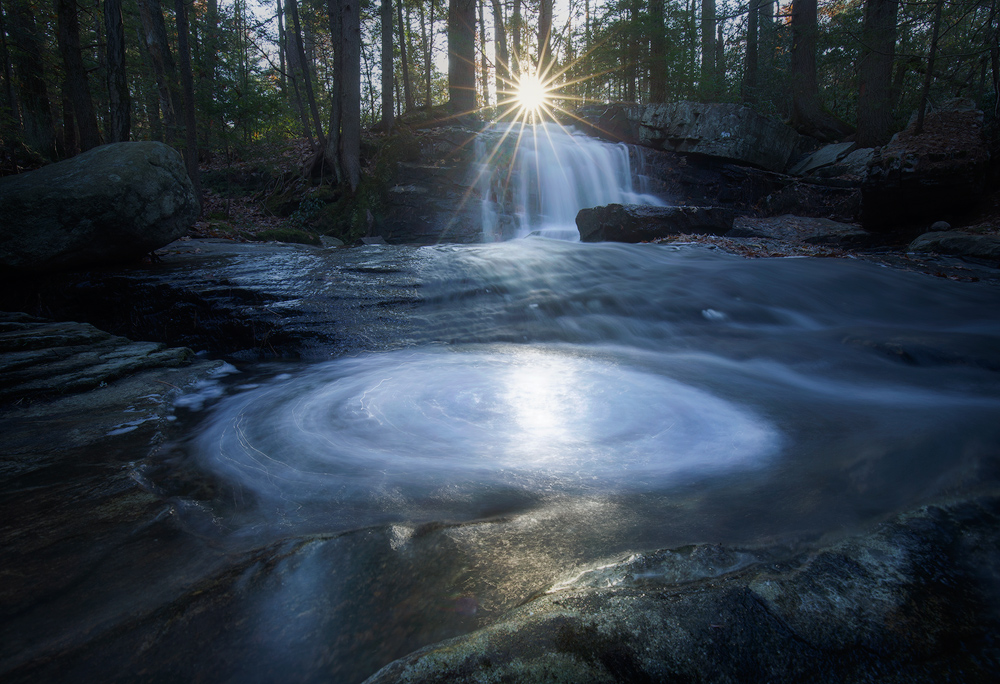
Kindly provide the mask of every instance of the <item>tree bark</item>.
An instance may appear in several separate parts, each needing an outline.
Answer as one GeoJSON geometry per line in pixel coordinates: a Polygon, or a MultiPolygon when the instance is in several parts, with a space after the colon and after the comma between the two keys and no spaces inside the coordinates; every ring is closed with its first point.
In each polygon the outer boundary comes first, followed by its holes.
{"type": "Polygon", "coordinates": [[[188,174],[192,181],[196,195],[201,202],[201,189],[198,165],[198,151],[193,76],[191,65],[191,54],[189,42],[189,27],[187,7],[185,0],[175,0],[175,17],[178,36],[178,54],[180,65],[180,74],[184,99],[184,126],[185,136],[184,158],[188,174]]]}
{"type": "MultiPolygon", "coordinates": [[[[715,67],[716,53],[715,45],[716,37],[716,13],[715,0],[702,0],[701,29],[701,68],[700,89],[704,98],[708,100],[714,99],[716,92],[716,71],[715,67]]],[[[816,0],[806,0],[814,3],[816,0]]]]}
{"type": "Polygon", "coordinates": [[[522,35],[521,0],[513,0],[513,8],[511,17],[512,35],[512,43],[510,47],[510,52],[512,60],[512,72],[515,80],[520,78],[522,71],[522,54],[521,50],[522,46],[522,35]]]}
{"type": "Polygon", "coordinates": [[[757,97],[758,59],[758,40],[759,0],[749,0],[746,40],[746,47],[744,67],[744,77],[742,91],[742,99],[745,104],[755,104],[757,97]]]}
{"type": "Polygon", "coordinates": [[[454,115],[473,114],[476,110],[475,71],[475,14],[476,4],[475,0],[449,0],[448,34],[449,72],[448,76],[449,90],[449,107],[454,115]]]}
{"type": "Polygon", "coordinates": [[[664,18],[664,0],[650,0],[650,20],[652,24],[650,39],[650,63],[649,67],[650,87],[650,101],[654,103],[663,103],[666,99],[666,85],[667,81],[666,66],[666,40],[664,18]]]}
{"type": "Polygon", "coordinates": [[[75,0],[56,0],[57,20],[57,39],[64,69],[65,91],[71,103],[77,133],[76,140],[79,146],[79,151],[85,151],[102,144],[89,88],[87,74],[80,51],[80,38],[78,12],[75,0]]]}
{"type": "Polygon", "coordinates": [[[7,32],[5,16],[5,12],[10,11],[4,9],[1,1],[0,4],[0,60],[3,64],[4,74],[4,85],[5,103],[9,110],[13,119],[13,123],[19,127],[21,122],[18,102],[14,85],[13,69],[7,43],[7,32]]]}
{"type": "Polygon", "coordinates": [[[312,118],[312,122],[315,127],[317,137],[319,141],[319,150],[325,149],[325,140],[316,100],[312,86],[311,75],[303,44],[301,27],[298,13],[297,0],[286,0],[286,7],[291,17],[293,24],[293,46],[299,63],[301,82],[312,118]]]}
{"type": "Polygon", "coordinates": [[[408,23],[404,23],[403,14],[403,0],[397,0],[398,40],[400,53],[405,111],[410,111],[414,109],[414,104],[409,67],[408,57],[409,53],[406,37],[408,27],[408,23]]]}
{"type": "Polygon", "coordinates": [[[341,92],[341,113],[340,167],[352,192],[356,191],[360,182],[361,103],[361,49],[360,0],[339,0],[341,12],[342,49],[343,57],[338,87],[341,92]]]}
{"type": "Polygon", "coordinates": [[[125,42],[121,4],[121,0],[104,0],[104,20],[107,45],[107,84],[109,96],[109,124],[107,133],[110,142],[124,142],[130,139],[131,121],[130,113],[131,107],[126,73],[125,42]]]}
{"type": "Polygon", "coordinates": [[[510,90],[509,54],[502,10],[500,0],[492,0],[494,24],[495,68],[495,85],[496,95],[498,106],[503,102],[503,95],[510,90]]]}
{"type": "Polygon", "coordinates": [[[937,0],[935,8],[935,14],[933,22],[932,37],[928,60],[918,113],[917,119],[914,130],[914,135],[921,135],[927,106],[929,97],[929,93],[933,77],[933,72],[937,49],[943,4],[943,0],[937,0]]]}
{"type": "Polygon", "coordinates": [[[177,91],[174,63],[167,40],[166,30],[160,0],[138,0],[144,34],[144,38],[153,68],[160,97],[160,106],[163,116],[168,144],[173,144],[177,137],[177,116],[182,110],[181,99],[177,91]]]}
{"type": "Polygon", "coordinates": [[[8,21],[12,42],[12,63],[19,80],[19,95],[23,130],[27,144],[44,156],[52,158],[55,151],[55,132],[50,102],[44,77],[42,48],[33,11],[29,0],[14,0],[12,9],[8,4],[8,21]]]}
{"type": "Polygon", "coordinates": [[[381,34],[381,87],[382,121],[385,132],[391,131],[394,126],[394,99],[393,95],[394,79],[393,46],[393,17],[391,0],[381,0],[380,14],[381,34]]]}
{"type": "Polygon", "coordinates": [[[480,76],[482,91],[482,104],[485,108],[490,106],[488,74],[488,69],[486,53],[486,35],[484,17],[484,4],[485,0],[478,0],[478,12],[480,59],[480,76]]]}
{"type": "Polygon", "coordinates": [[[792,16],[792,27],[793,41],[791,57],[792,85],[792,125],[800,132],[825,141],[836,141],[853,132],[853,128],[823,110],[819,94],[816,65],[817,13],[817,0],[799,0],[793,5],[792,16]]]}
{"type": "Polygon", "coordinates": [[[536,71],[540,77],[544,78],[551,70],[551,65],[553,61],[553,57],[551,53],[551,40],[553,5],[552,0],[539,0],[538,56],[536,67],[536,71]]]}
{"type": "Polygon", "coordinates": [[[858,119],[857,143],[859,147],[874,147],[886,144],[890,138],[893,122],[892,74],[895,52],[898,0],[867,0],[865,4],[862,35],[862,44],[865,52],[859,64],[858,119]]]}
{"type": "Polygon", "coordinates": [[[341,126],[342,116],[342,93],[341,82],[343,75],[343,36],[340,0],[327,0],[327,9],[332,43],[334,50],[333,58],[334,78],[334,84],[332,95],[329,130],[324,160],[333,170],[338,184],[344,182],[344,176],[340,161],[341,126]]]}

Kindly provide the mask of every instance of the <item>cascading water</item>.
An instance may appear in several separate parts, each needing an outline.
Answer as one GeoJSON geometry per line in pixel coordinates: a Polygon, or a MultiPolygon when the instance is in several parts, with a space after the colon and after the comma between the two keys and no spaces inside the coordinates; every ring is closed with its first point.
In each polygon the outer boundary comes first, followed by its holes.
{"type": "Polygon", "coordinates": [[[490,242],[533,234],[564,240],[580,240],[574,219],[581,209],[616,203],[626,203],[662,206],[664,202],[649,192],[647,179],[642,172],[642,149],[621,144],[611,144],[557,124],[549,123],[527,125],[513,124],[497,124],[480,134],[475,143],[480,172],[479,188],[482,201],[484,242],[490,242]]]}

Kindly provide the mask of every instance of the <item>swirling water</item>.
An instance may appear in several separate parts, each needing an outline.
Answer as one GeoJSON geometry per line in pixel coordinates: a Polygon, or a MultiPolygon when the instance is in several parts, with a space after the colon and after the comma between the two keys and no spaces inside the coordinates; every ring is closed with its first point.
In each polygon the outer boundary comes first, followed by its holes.
{"type": "Polygon", "coordinates": [[[205,647],[197,630],[178,638],[228,681],[273,681],[276,673],[301,681],[359,681],[414,649],[488,624],[533,595],[631,554],[695,543],[794,549],[851,533],[905,507],[997,482],[1000,435],[1000,294],[993,285],[951,282],[841,258],[748,260],[693,246],[587,244],[532,238],[479,246],[379,247],[324,252],[294,263],[304,278],[294,284],[277,272],[268,281],[298,292],[312,312],[337,295],[353,307],[364,284],[315,276],[345,268],[370,274],[391,302],[401,288],[415,294],[403,314],[369,304],[342,319],[356,345],[330,360],[251,368],[230,377],[224,396],[177,420],[187,480],[207,479],[209,484],[177,497],[181,524],[222,549],[249,549],[253,559],[224,590],[223,606],[195,624],[220,631],[205,647]]]}
{"type": "Polygon", "coordinates": [[[355,355],[293,368],[228,397],[214,408],[189,446],[200,464],[240,495],[235,517],[250,531],[342,531],[389,523],[462,522],[582,502],[611,502],[630,511],[628,520],[589,519],[587,556],[618,550],[624,538],[657,545],[703,541],[753,542],[819,534],[854,525],[977,478],[998,444],[1000,319],[994,289],[946,282],[847,260],[782,259],[750,261],[695,247],[564,243],[541,238],[470,247],[387,248],[397,266],[403,249],[422,292],[403,343],[391,351],[355,355]]]}

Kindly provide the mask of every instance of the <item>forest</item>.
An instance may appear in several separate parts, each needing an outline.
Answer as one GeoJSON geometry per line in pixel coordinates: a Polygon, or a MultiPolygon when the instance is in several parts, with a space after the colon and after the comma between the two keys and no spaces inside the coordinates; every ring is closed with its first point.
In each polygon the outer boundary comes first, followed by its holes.
{"type": "Polygon", "coordinates": [[[860,146],[882,145],[923,105],[958,96],[973,99],[994,126],[1000,87],[997,0],[798,0],[794,3],[759,0],[527,0],[215,0],[52,0],[1,0],[0,9],[1,175],[17,173],[109,142],[159,139],[183,151],[190,174],[197,181],[199,161],[240,159],[265,154],[292,139],[308,140],[315,168],[326,167],[341,185],[356,189],[364,164],[360,141],[368,134],[448,116],[487,120],[524,115],[516,94],[519,83],[538,78],[545,100],[537,115],[571,123],[579,106],[610,102],[741,102],[825,141],[855,136],[860,146]]]}

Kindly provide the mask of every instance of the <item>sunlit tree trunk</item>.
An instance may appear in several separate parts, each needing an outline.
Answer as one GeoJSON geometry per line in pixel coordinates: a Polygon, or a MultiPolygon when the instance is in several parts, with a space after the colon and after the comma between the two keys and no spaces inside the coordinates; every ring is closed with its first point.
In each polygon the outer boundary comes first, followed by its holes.
{"type": "Polygon", "coordinates": [[[475,70],[475,14],[476,4],[475,0],[449,0],[448,32],[449,104],[451,111],[455,114],[473,113],[476,109],[475,70]]]}
{"type": "Polygon", "coordinates": [[[510,51],[512,62],[512,71],[515,79],[519,77],[522,71],[521,60],[522,62],[522,41],[521,0],[513,0],[513,7],[511,16],[512,42],[510,47],[510,51]]]}
{"type": "Polygon", "coordinates": [[[499,0],[492,0],[492,5],[494,24],[495,73],[495,85],[496,95],[498,106],[504,99],[503,93],[510,89],[509,57],[506,32],[504,22],[502,7],[499,0]]]}
{"type": "Polygon", "coordinates": [[[551,51],[551,41],[553,6],[552,0],[539,0],[538,54],[537,67],[538,74],[544,74],[549,73],[553,59],[551,51]]]}
{"type": "Polygon", "coordinates": [[[381,94],[382,122],[385,130],[390,131],[394,125],[394,101],[393,97],[394,81],[393,50],[393,17],[391,0],[381,0],[380,13],[381,37],[381,94]]]}
{"type": "Polygon", "coordinates": [[[858,128],[856,141],[859,147],[870,147],[883,145],[888,142],[892,130],[893,120],[892,73],[895,52],[898,0],[868,0],[865,4],[862,37],[862,45],[865,52],[860,61],[858,70],[859,74],[858,109],[857,118],[858,128]]]}
{"type": "Polygon", "coordinates": [[[487,57],[486,54],[486,35],[484,17],[484,4],[485,0],[478,0],[478,13],[480,57],[480,76],[482,91],[482,104],[485,108],[490,106],[489,89],[487,57]]]}
{"type": "Polygon", "coordinates": [[[126,75],[125,42],[121,4],[121,0],[104,0],[104,19],[107,44],[107,84],[109,96],[109,124],[107,134],[110,142],[123,142],[129,140],[131,128],[130,107],[130,97],[126,75]]]}

